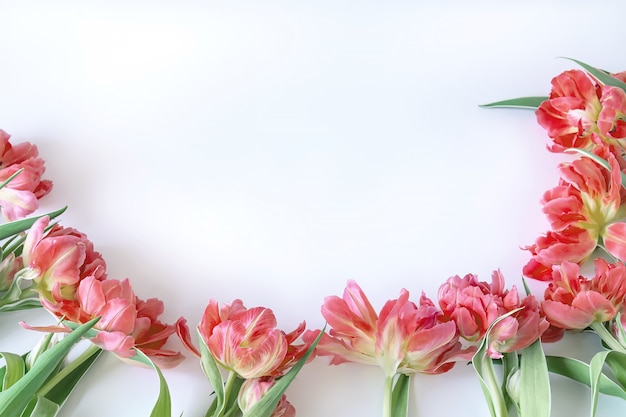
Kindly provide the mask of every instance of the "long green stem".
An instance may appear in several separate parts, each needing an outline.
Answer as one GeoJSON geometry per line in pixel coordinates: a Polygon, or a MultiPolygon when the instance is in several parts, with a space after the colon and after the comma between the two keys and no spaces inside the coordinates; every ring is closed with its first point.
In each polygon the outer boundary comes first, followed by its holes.
{"type": "Polygon", "coordinates": [[[394,376],[386,376],[384,386],[383,409],[383,417],[391,417],[392,413],[392,409],[393,403],[392,405],[393,391],[393,384],[394,376]]]}
{"type": "Polygon", "coordinates": [[[618,340],[616,340],[614,336],[607,330],[603,323],[597,322],[593,322],[590,326],[599,336],[606,345],[612,350],[621,352],[626,354],[626,348],[620,344],[618,340]]]}
{"type": "Polygon", "coordinates": [[[237,396],[238,392],[232,393],[235,383],[237,379],[237,375],[234,371],[230,371],[227,377],[224,387],[224,402],[220,411],[219,412],[218,416],[222,417],[237,400],[237,396]],[[232,399],[231,397],[234,393],[234,397],[232,399]]]}
{"type": "Polygon", "coordinates": [[[97,346],[92,344],[82,353],[74,360],[69,364],[63,368],[56,374],[44,385],[40,389],[37,394],[41,396],[44,396],[62,380],[74,370],[83,363],[101,350],[101,348],[97,346]]]}
{"type": "Polygon", "coordinates": [[[487,356],[483,358],[484,364],[482,376],[489,394],[489,398],[486,400],[490,401],[491,407],[492,417],[508,417],[508,409],[502,391],[501,386],[496,377],[492,359],[487,356]]]}

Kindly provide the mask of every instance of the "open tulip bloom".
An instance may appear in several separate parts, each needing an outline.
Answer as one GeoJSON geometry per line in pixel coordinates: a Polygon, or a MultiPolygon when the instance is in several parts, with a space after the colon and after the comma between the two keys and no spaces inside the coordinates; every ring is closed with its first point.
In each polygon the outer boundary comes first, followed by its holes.
{"type": "Polygon", "coordinates": [[[379,366],[384,374],[383,417],[406,416],[408,410],[409,382],[411,376],[418,373],[429,374],[439,374],[450,370],[457,361],[467,361],[472,357],[474,349],[462,349],[456,324],[451,321],[444,321],[442,314],[426,296],[422,294],[418,306],[409,300],[409,292],[402,289],[398,299],[388,301],[378,314],[355,281],[349,280],[342,298],[335,296],[326,297],[322,309],[322,314],[330,328],[328,333],[318,330],[305,333],[305,341],[321,336],[315,352],[319,356],[331,356],[330,364],[337,365],[346,362],[353,362],[379,366]]]}

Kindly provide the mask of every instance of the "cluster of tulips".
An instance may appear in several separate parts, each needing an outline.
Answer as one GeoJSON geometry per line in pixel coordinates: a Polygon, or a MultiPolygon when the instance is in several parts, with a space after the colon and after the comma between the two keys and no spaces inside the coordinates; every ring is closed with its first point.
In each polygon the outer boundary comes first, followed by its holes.
{"type": "Polygon", "coordinates": [[[4,367],[0,369],[0,417],[55,416],[80,379],[104,350],[126,362],[154,368],[160,380],[160,392],[150,416],[172,416],[169,389],[160,369],[175,366],[185,358],[181,352],[165,346],[173,335],[197,358],[210,384],[206,389],[212,396],[206,417],[294,417],[297,411],[284,394],[302,367],[316,357],[329,356],[331,366],[351,361],[381,367],[383,417],[408,417],[412,375],[447,373],[457,362],[472,363],[492,417],[548,417],[551,411],[550,371],[590,386],[590,415],[594,417],[600,392],[626,399],[626,319],[623,315],[626,291],[626,73],[611,74],[575,60],[584,70],[568,70],[554,78],[550,95],[500,101],[484,107],[520,107],[534,109],[539,123],[548,131],[548,151],[568,154],[558,167],[560,182],[544,194],[541,202],[552,229],[525,248],[531,254],[522,275],[545,285],[543,298],[531,294],[526,284],[522,295],[515,286],[507,288],[500,270],[494,271],[489,283],[472,274],[450,277],[440,286],[436,300],[423,294],[414,302],[406,288],[376,311],[357,282],[349,280],[342,296],[327,296],[320,311],[327,324],[324,329],[307,330],[304,322],[291,332],[282,331],[272,310],[264,307],[247,308],[241,300],[221,304],[211,299],[193,333],[183,316],[170,325],[159,320],[165,305],[157,298],[143,299],[136,295],[129,280],[108,278],[104,259],[85,234],[56,222],[65,209],[37,216],[38,201],[52,190],[52,183],[42,178],[46,167],[35,146],[27,142],[12,145],[8,134],[0,129],[0,209],[6,221],[0,227],[0,312],[40,307],[51,313],[54,321],[45,327],[20,323],[26,329],[42,332],[42,339],[29,353],[3,353],[4,367]],[[573,358],[544,355],[542,343],[557,342],[568,332],[593,331],[604,343],[589,364],[573,358]],[[92,342],[77,355],[68,355],[83,338],[92,342]],[[582,276],[581,269],[587,263],[595,268],[591,277],[582,276]]]}

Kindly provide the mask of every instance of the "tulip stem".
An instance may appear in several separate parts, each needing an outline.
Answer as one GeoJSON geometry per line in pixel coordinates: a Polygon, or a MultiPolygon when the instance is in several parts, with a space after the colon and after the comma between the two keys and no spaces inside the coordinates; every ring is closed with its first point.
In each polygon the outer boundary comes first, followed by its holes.
{"type": "Polygon", "coordinates": [[[486,355],[482,360],[483,362],[483,370],[482,377],[488,392],[489,397],[488,400],[490,404],[490,410],[493,417],[508,417],[508,409],[503,394],[501,386],[497,379],[492,359],[486,355]]]}
{"type": "Polygon", "coordinates": [[[224,387],[224,401],[221,412],[220,411],[219,416],[225,415],[228,411],[231,406],[237,402],[237,396],[238,392],[232,393],[234,385],[237,380],[237,373],[231,370],[228,374],[224,387]],[[234,397],[230,397],[234,394],[234,397]]]}
{"type": "Polygon", "coordinates": [[[394,376],[386,376],[385,381],[384,387],[383,408],[383,417],[391,417],[392,413],[393,403],[393,386],[394,376]]]}
{"type": "Polygon", "coordinates": [[[603,323],[595,321],[590,326],[599,336],[604,343],[612,350],[621,352],[626,354],[626,350],[615,338],[604,325],[603,323]]]}
{"type": "Polygon", "coordinates": [[[92,344],[82,353],[78,357],[72,361],[66,366],[64,367],[56,374],[43,386],[40,389],[36,394],[40,396],[45,396],[51,390],[61,381],[70,374],[77,368],[82,364],[93,356],[100,353],[102,349],[96,345],[92,344]]]}

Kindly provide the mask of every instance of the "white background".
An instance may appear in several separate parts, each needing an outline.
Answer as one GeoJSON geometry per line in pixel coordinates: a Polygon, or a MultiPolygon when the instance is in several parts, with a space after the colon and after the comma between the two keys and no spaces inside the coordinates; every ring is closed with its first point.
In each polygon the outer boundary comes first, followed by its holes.
{"type": "MultiPolygon", "coordinates": [[[[519,247],[532,243],[548,227],[538,202],[543,192],[557,183],[556,166],[564,157],[546,152],[547,138],[530,111],[479,109],[478,104],[525,95],[548,95],[551,77],[576,65],[557,56],[570,56],[615,72],[626,68],[621,46],[625,33],[619,18],[626,10],[622,2],[556,1],[551,2],[287,1],[1,1],[0,7],[0,127],[13,135],[13,142],[30,141],[37,144],[55,187],[42,202],[41,212],[69,205],[61,223],[84,231],[106,259],[110,278],[129,277],[139,297],[160,297],[166,304],[165,318],[171,322],[184,315],[194,327],[211,297],[222,303],[241,297],[247,306],[263,305],[274,309],[281,327],[289,331],[304,319],[311,329],[324,325],[319,309],[326,295],[341,294],[348,278],[357,280],[377,309],[405,286],[417,301],[422,290],[435,299],[438,286],[451,275],[473,273],[488,281],[493,269],[500,268],[510,284],[520,285],[521,269],[530,256],[519,247]]],[[[383,376],[379,369],[362,365],[327,366],[328,358],[319,358],[305,368],[287,392],[300,416],[380,416],[383,376]]],[[[157,378],[150,370],[131,367],[108,355],[97,363],[65,406],[62,416],[148,416],[157,392],[157,378]]],[[[414,378],[410,416],[485,416],[489,414],[472,368],[460,365],[447,374],[414,378]]],[[[172,390],[174,415],[203,416],[212,390],[193,356],[178,368],[164,372],[172,390]]],[[[20,318],[37,325],[51,320],[39,310],[2,316],[0,350],[26,352],[40,336],[17,327],[20,318]]],[[[588,389],[554,376],[553,416],[588,416],[588,389]]],[[[588,359],[598,346],[589,336],[574,334],[548,351],[588,359]]],[[[614,415],[625,410],[622,401],[602,396],[598,416],[614,415]]]]}

